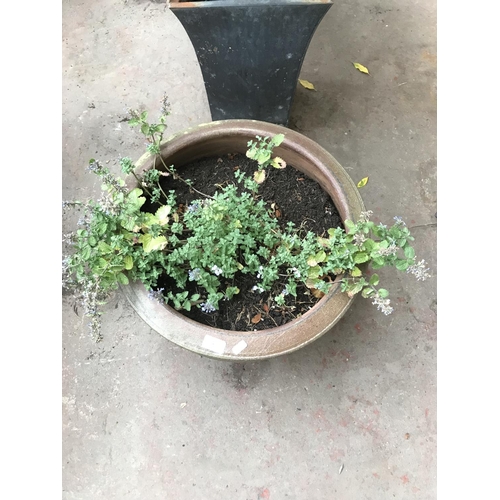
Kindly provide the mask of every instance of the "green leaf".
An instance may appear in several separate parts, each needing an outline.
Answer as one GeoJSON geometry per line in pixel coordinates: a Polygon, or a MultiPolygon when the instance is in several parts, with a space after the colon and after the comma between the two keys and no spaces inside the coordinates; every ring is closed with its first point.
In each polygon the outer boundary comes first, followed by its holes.
{"type": "Polygon", "coordinates": [[[269,151],[261,151],[257,154],[256,161],[257,161],[259,165],[261,165],[267,162],[271,157],[271,152],[269,151]]]}
{"type": "Polygon", "coordinates": [[[87,245],[86,245],[82,247],[81,252],[81,256],[83,260],[87,260],[90,258],[91,254],[91,247],[87,245]]]}
{"type": "Polygon", "coordinates": [[[188,300],[186,300],[183,305],[183,307],[186,311],[190,311],[191,309],[191,302],[188,300]]]}
{"type": "Polygon", "coordinates": [[[389,292],[386,289],[380,288],[378,291],[379,296],[382,298],[387,298],[389,296],[389,292]]]}
{"type": "Polygon", "coordinates": [[[140,122],[136,119],[130,119],[128,122],[129,125],[132,126],[137,126],[139,123],[140,122]]]}
{"type": "Polygon", "coordinates": [[[364,187],[368,182],[369,178],[370,177],[366,177],[362,179],[357,183],[357,187],[360,188],[364,187]]]}
{"type": "Polygon", "coordinates": [[[358,264],[366,262],[371,259],[370,258],[369,255],[365,252],[358,252],[353,255],[353,259],[356,264],[358,264]]]}
{"type": "Polygon", "coordinates": [[[127,198],[133,209],[137,210],[138,209],[145,203],[146,199],[146,198],[141,196],[143,192],[140,188],[135,188],[129,193],[127,198]]]}
{"type": "Polygon", "coordinates": [[[248,149],[245,154],[249,158],[255,160],[255,159],[257,155],[258,151],[254,149],[248,149]]]}
{"type": "Polygon", "coordinates": [[[410,264],[405,260],[398,260],[396,263],[395,268],[401,271],[402,271],[406,270],[409,266],[410,264]]]}
{"type": "Polygon", "coordinates": [[[126,219],[122,219],[121,222],[121,226],[129,231],[132,231],[136,224],[135,222],[136,222],[134,218],[133,217],[129,217],[126,219]]]}
{"type": "Polygon", "coordinates": [[[351,270],[350,274],[354,277],[358,277],[362,276],[362,271],[357,267],[355,267],[351,270]]]}
{"type": "Polygon", "coordinates": [[[326,257],[326,253],[322,250],[321,250],[315,255],[315,259],[317,263],[320,263],[325,261],[327,256],[326,257]]]}
{"type": "Polygon", "coordinates": [[[95,266],[97,270],[103,270],[108,267],[108,261],[103,258],[99,258],[95,266]]]}
{"type": "Polygon", "coordinates": [[[140,120],[144,121],[144,119],[145,121],[148,115],[148,112],[147,111],[143,111],[140,115],[140,120]]]}
{"type": "Polygon", "coordinates": [[[285,137],[285,135],[283,134],[277,134],[272,138],[271,143],[274,146],[280,146],[283,141],[285,137]]]}
{"type": "Polygon", "coordinates": [[[147,123],[143,123],[141,127],[141,131],[144,135],[148,136],[150,132],[150,128],[148,124],[147,123]]]}
{"type": "Polygon", "coordinates": [[[124,258],[124,268],[127,270],[131,270],[133,267],[133,260],[132,256],[128,255],[127,254],[124,258]]]}
{"type": "Polygon", "coordinates": [[[369,282],[369,284],[373,286],[377,286],[379,282],[379,276],[377,274],[373,274],[370,279],[369,282]]]}
{"type": "Polygon", "coordinates": [[[103,221],[104,222],[101,222],[96,225],[96,231],[100,237],[101,236],[106,232],[107,227],[107,223],[103,221]]]}
{"type": "Polygon", "coordinates": [[[373,239],[367,239],[363,244],[364,249],[369,252],[370,252],[375,248],[376,244],[373,239]]]}
{"type": "Polygon", "coordinates": [[[129,280],[125,274],[123,273],[118,273],[117,276],[118,282],[124,285],[128,285],[129,284],[129,280]]]}
{"type": "Polygon", "coordinates": [[[200,296],[200,294],[193,294],[191,297],[191,301],[194,302],[198,300],[199,300],[200,296]]]}
{"type": "Polygon", "coordinates": [[[356,224],[355,224],[351,221],[350,220],[346,220],[345,223],[345,225],[349,233],[351,232],[355,232],[356,230],[356,224]]]}
{"type": "Polygon", "coordinates": [[[104,241],[100,241],[98,244],[98,248],[99,250],[102,254],[106,254],[112,252],[112,247],[105,242],[104,241]]]}
{"type": "Polygon", "coordinates": [[[349,287],[348,291],[348,295],[351,296],[352,296],[360,292],[363,288],[363,284],[361,283],[356,283],[353,287],[349,287]]]}
{"type": "Polygon", "coordinates": [[[362,291],[362,296],[363,298],[367,298],[369,297],[375,293],[373,289],[369,288],[364,288],[362,291]]]}
{"type": "Polygon", "coordinates": [[[139,240],[143,245],[144,250],[147,254],[154,250],[162,249],[167,245],[167,240],[164,236],[160,236],[155,238],[153,238],[151,234],[147,233],[140,236],[139,240]]]}
{"type": "Polygon", "coordinates": [[[404,250],[404,252],[405,256],[409,259],[413,259],[415,256],[415,252],[414,248],[410,246],[406,246],[404,250]]]}
{"type": "Polygon", "coordinates": [[[308,272],[308,278],[313,280],[318,278],[320,275],[322,271],[321,267],[319,266],[314,266],[316,267],[311,267],[308,272]]]}
{"type": "Polygon", "coordinates": [[[235,295],[239,293],[240,291],[238,287],[228,287],[226,290],[226,297],[230,300],[235,295]]]}

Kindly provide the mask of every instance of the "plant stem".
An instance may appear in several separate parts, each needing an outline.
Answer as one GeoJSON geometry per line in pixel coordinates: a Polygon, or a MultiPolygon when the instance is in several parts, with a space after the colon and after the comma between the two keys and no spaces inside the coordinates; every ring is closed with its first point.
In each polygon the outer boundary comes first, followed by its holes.
{"type": "Polygon", "coordinates": [[[158,155],[163,165],[167,172],[174,176],[184,183],[189,186],[190,190],[191,189],[202,196],[214,200],[215,198],[199,191],[186,181],[180,176],[176,173],[172,172],[170,169],[165,163],[160,153],[158,155]]]}
{"type": "MultiPolygon", "coordinates": [[[[157,184],[161,192],[165,198],[165,202],[166,200],[167,202],[168,198],[166,194],[161,186],[160,182],[158,179],[157,184]]],[[[156,155],[154,158],[154,163],[153,168],[156,169],[156,155]]]]}

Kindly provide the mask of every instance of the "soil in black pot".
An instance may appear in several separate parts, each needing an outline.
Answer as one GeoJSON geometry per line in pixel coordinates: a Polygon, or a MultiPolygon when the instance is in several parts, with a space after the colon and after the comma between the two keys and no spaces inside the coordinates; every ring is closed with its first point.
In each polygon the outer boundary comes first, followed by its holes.
{"type": "MultiPolygon", "coordinates": [[[[282,325],[307,312],[321,298],[314,296],[306,286],[301,284],[297,284],[297,298],[287,294],[285,307],[280,307],[271,299],[280,293],[286,283],[286,279],[281,283],[277,283],[271,292],[256,293],[251,290],[255,282],[255,276],[239,273],[224,285],[239,287],[240,292],[228,301],[219,301],[219,310],[209,314],[202,312],[200,308],[194,306],[189,312],[184,310],[178,311],[183,315],[203,324],[221,329],[239,331],[250,331],[267,329],[282,325]]],[[[313,180],[288,164],[285,169],[268,168],[266,180],[259,188],[259,195],[269,206],[273,206],[274,214],[281,228],[285,228],[289,220],[305,231],[311,231],[320,236],[326,236],[329,228],[343,227],[340,216],[329,195],[313,180]]],[[[222,187],[230,183],[236,184],[234,173],[239,168],[251,176],[256,169],[256,162],[249,159],[243,154],[230,154],[217,157],[204,158],[179,168],[179,173],[185,179],[190,179],[197,190],[211,196],[222,187]]],[[[193,191],[184,183],[171,177],[162,177],[162,187],[164,191],[175,190],[178,203],[186,207],[193,201],[200,198],[199,194],[193,191]]],[[[167,275],[158,280],[158,288],[181,292],[167,275]]],[[[203,298],[204,292],[194,281],[188,281],[186,287],[191,293],[200,293],[203,298]]],[[[143,209],[154,210],[152,206],[146,204],[143,209]]]]}

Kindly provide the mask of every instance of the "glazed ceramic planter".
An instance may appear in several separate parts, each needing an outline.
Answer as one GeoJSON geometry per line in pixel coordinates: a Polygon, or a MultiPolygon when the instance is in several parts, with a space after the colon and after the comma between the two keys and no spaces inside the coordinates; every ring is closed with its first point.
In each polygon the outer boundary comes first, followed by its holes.
{"type": "MultiPolygon", "coordinates": [[[[206,326],[187,318],[173,308],[148,298],[148,292],[142,283],[136,282],[122,287],[123,292],[141,318],[153,329],[175,344],[199,354],[220,359],[245,361],[269,358],[292,352],[314,341],[332,328],[346,312],[354,299],[339,291],[342,275],[337,277],[331,289],[311,310],[292,321],[279,327],[253,332],[230,331],[206,326]]],[[[256,136],[273,136],[282,132],[285,136],[283,143],[274,150],[275,154],[306,175],[319,183],[332,199],[342,219],[357,220],[364,207],[356,186],[345,170],[326,150],[310,139],[299,133],[278,125],[251,120],[224,120],[195,127],[171,137],[162,145],[161,153],[166,165],[173,165],[182,173],[182,166],[201,158],[231,153],[246,153],[248,140],[254,140],[256,136]]],[[[137,163],[136,174],[152,167],[152,157],[146,153],[137,163]]],[[[137,186],[132,178],[127,179],[130,188],[137,186]]]]}

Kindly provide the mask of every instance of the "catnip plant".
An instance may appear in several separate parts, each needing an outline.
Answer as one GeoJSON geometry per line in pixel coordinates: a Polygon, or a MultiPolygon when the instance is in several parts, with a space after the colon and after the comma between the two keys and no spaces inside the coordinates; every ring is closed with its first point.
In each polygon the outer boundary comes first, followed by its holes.
{"type": "Polygon", "coordinates": [[[325,235],[317,235],[310,231],[304,234],[291,222],[282,230],[272,211],[258,195],[259,187],[265,181],[267,168],[286,169],[286,161],[273,155],[273,150],[285,140],[283,133],[272,137],[260,137],[248,142],[246,156],[255,161],[256,169],[251,177],[239,169],[234,174],[234,183],[222,187],[212,197],[198,191],[189,179],[184,179],[173,166],[165,163],[160,153],[169,107],[168,98],[163,96],[159,123],[148,123],[148,113],[131,110],[129,124],[138,127],[147,140],[147,151],[153,156],[153,167],[140,176],[135,172],[132,160],[125,156],[119,161],[123,174],[135,176],[138,187],[127,190],[124,179],[115,176],[98,160],[90,159],[88,170],[102,179],[103,194],[99,200],[63,202],[63,207],[77,209],[81,214],[76,231],[63,237],[73,250],[63,260],[63,286],[72,290],[90,321],[89,327],[94,340],[101,340],[101,307],[117,287],[139,279],[147,289],[151,299],[187,311],[196,306],[208,315],[218,310],[220,301],[230,300],[241,291],[235,286],[226,285],[239,273],[252,275],[254,282],[252,292],[260,294],[271,293],[284,274],[286,282],[280,293],[271,297],[276,306],[286,307],[286,296],[297,297],[297,284],[302,283],[318,297],[329,292],[336,275],[344,275],[340,289],[351,297],[360,293],[386,315],[393,311],[387,290],[379,286],[379,275],[366,275],[368,264],[374,270],[390,265],[423,280],[430,276],[424,260],[417,261],[411,242],[413,238],[401,217],[395,217],[393,225],[376,224],[370,220],[372,211],[363,212],[358,221],[345,220],[345,228],[330,228],[325,235]],[[184,208],[179,204],[174,191],[164,192],[160,180],[170,176],[186,184],[200,197],[184,208]],[[168,276],[176,286],[167,291],[157,285],[161,276],[168,276]],[[190,293],[186,288],[187,282],[195,282],[200,293],[190,293]],[[156,209],[151,211],[143,210],[147,199],[156,209]]]}

